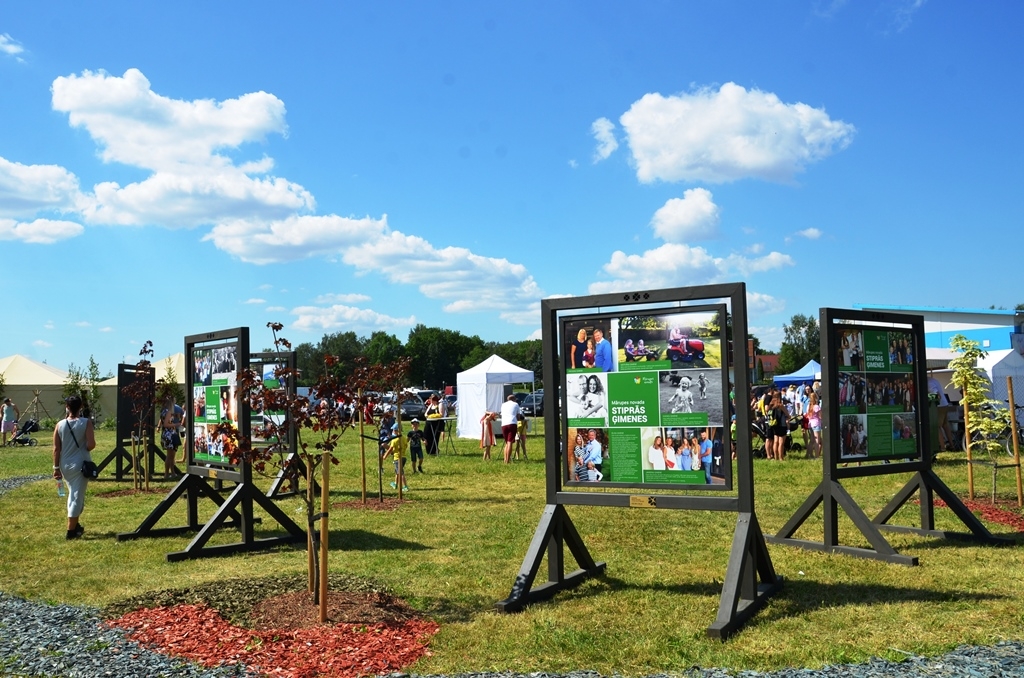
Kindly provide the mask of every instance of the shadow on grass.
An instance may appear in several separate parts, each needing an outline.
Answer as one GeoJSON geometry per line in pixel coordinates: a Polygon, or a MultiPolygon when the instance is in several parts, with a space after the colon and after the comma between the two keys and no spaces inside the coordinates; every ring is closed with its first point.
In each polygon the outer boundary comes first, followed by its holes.
{"type": "Polygon", "coordinates": [[[363,530],[331,530],[329,538],[329,546],[331,550],[348,551],[386,551],[390,550],[419,551],[429,550],[430,547],[418,543],[385,536],[363,530]]]}
{"type": "Polygon", "coordinates": [[[896,603],[947,603],[980,602],[990,600],[1001,600],[1009,597],[1001,594],[974,593],[907,587],[896,587],[877,584],[823,583],[803,579],[799,580],[787,580],[781,592],[773,598],[769,607],[757,615],[766,621],[807,614],[824,608],[836,608],[848,605],[890,605],[896,603]]]}

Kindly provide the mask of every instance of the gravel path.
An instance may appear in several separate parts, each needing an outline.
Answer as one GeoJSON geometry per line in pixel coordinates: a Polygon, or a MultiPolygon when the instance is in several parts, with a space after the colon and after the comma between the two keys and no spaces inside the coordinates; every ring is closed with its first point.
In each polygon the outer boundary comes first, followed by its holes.
{"type": "MultiPolygon", "coordinates": [[[[65,605],[53,606],[27,600],[0,592],[0,676],[59,676],[89,678],[105,677],[128,678],[227,676],[247,675],[243,666],[237,665],[208,669],[147,650],[126,639],[122,631],[104,627],[96,609],[65,605]]],[[[750,671],[733,672],[720,669],[691,668],[678,673],[689,678],[837,678],[842,677],[865,678],[1024,678],[1024,642],[1005,642],[989,647],[962,646],[944,656],[929,658],[910,655],[900,663],[877,659],[861,664],[835,665],[816,670],[794,668],[765,673],[750,671]]],[[[574,672],[569,674],[463,673],[453,678],[600,678],[595,672],[574,672]]],[[[26,483],[46,479],[48,475],[0,479],[0,495],[26,483]]]]}

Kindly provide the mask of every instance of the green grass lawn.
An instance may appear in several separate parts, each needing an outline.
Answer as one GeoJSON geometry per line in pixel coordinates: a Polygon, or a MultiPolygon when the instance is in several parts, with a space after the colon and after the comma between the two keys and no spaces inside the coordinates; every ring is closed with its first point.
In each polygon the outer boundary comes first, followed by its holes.
{"type": "MultiPolygon", "coordinates": [[[[936,654],[962,643],[983,644],[1024,637],[1024,555],[1020,546],[996,548],[896,534],[887,537],[901,553],[919,556],[921,565],[913,568],[769,545],[774,564],[786,586],[738,635],[724,643],[704,637],[715,617],[735,522],[734,514],[574,506],[568,509],[594,558],[607,562],[607,575],[512,616],[493,613],[493,603],[507,596],[545,504],[541,430],[530,438],[530,461],[510,465],[481,461],[476,441],[457,441],[457,453],[425,460],[426,475],[409,476],[408,502],[394,511],[332,510],[330,569],[380,581],[442,624],[429,656],[410,669],[422,673],[498,670],[561,671],[585,668],[631,675],[684,670],[693,665],[764,669],[864,660],[873,655],[901,659],[904,652],[936,654]]],[[[305,572],[305,551],[286,548],[260,553],[175,563],[165,562],[166,553],[183,550],[191,537],[115,542],[114,534],[134,530],[162,495],[105,496],[127,484],[92,482],[82,520],[88,531],[82,541],[64,541],[64,500],[58,498],[52,480],[27,485],[0,498],[0,558],[3,590],[34,599],[100,605],[142,592],[228,578],[305,572]]],[[[820,462],[794,458],[783,463],[755,461],[758,517],[766,533],[776,532],[821,479],[820,462]]],[[[40,447],[0,448],[0,478],[50,472],[51,458],[46,435],[40,447]]],[[[358,441],[348,434],[339,465],[331,469],[332,500],[339,502],[359,497],[358,441]]],[[[845,485],[870,515],[874,515],[908,478],[903,475],[853,480],[845,485]]],[[[966,493],[966,468],[952,458],[940,460],[936,470],[955,491],[966,493]]],[[[796,536],[821,540],[821,508],[796,536]]],[[[844,516],[840,528],[842,544],[867,545],[844,516]]],[[[113,434],[100,431],[94,458],[100,460],[113,447],[113,434]]],[[[939,529],[961,530],[949,509],[936,509],[939,529]]],[[[916,506],[910,503],[891,523],[916,525],[916,506]]],[[[178,503],[161,525],[184,524],[184,502],[178,503]]],[[[279,503],[299,521],[300,502],[288,498],[279,503]]],[[[1008,494],[1013,488],[1011,472],[999,481],[1008,494]]],[[[266,535],[274,531],[269,518],[257,532],[266,535]]],[[[216,536],[219,543],[236,540],[232,532],[216,536]]],[[[993,533],[1006,533],[1009,528],[990,524],[993,533]]],[[[214,512],[208,501],[203,517],[214,512]]]]}

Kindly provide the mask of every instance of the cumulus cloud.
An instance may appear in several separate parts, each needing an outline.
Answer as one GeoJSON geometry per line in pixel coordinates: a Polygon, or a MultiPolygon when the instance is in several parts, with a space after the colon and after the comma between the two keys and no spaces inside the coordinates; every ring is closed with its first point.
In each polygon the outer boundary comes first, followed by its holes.
{"type": "Polygon", "coordinates": [[[784,301],[769,295],[748,290],[746,299],[747,303],[748,312],[754,314],[767,314],[781,312],[785,307],[784,301]]]}
{"type": "Polygon", "coordinates": [[[588,290],[593,294],[668,287],[698,285],[722,282],[736,275],[743,277],[755,272],[761,272],[794,264],[788,255],[772,252],[760,258],[750,258],[735,254],[727,257],[715,257],[703,248],[677,243],[667,243],[661,246],[638,255],[630,255],[620,251],[615,251],[603,269],[612,279],[591,283],[588,290]]]}
{"type": "Polygon", "coordinates": [[[656,236],[668,242],[685,242],[715,237],[720,219],[720,209],[713,201],[711,192],[703,188],[685,190],[683,198],[671,198],[654,215],[651,225],[656,236]]]}
{"type": "Polygon", "coordinates": [[[106,326],[101,328],[97,331],[104,333],[109,333],[114,331],[113,327],[107,326],[106,326]]]}
{"type": "Polygon", "coordinates": [[[821,237],[822,233],[819,229],[811,227],[797,232],[797,235],[811,240],[815,240],[821,237]]]}
{"type": "Polygon", "coordinates": [[[785,337],[784,328],[781,326],[767,325],[765,326],[754,326],[748,327],[748,331],[759,339],[761,348],[767,351],[776,352],[780,350],[781,344],[785,337]]]}
{"type": "Polygon", "coordinates": [[[249,263],[262,264],[297,260],[314,256],[337,256],[344,251],[373,239],[380,238],[387,229],[387,218],[385,214],[381,219],[344,217],[333,215],[318,216],[310,215],[295,215],[276,221],[252,220],[230,220],[216,225],[203,239],[214,243],[216,247],[249,263]]]}
{"type": "Polygon", "coordinates": [[[245,304],[262,304],[266,303],[266,300],[261,298],[250,298],[243,302],[245,304]]]}
{"type": "Polygon", "coordinates": [[[596,163],[608,158],[619,146],[614,134],[615,124],[608,119],[603,117],[593,121],[591,128],[591,132],[598,144],[594,154],[594,162],[596,163]]]}
{"type": "Polygon", "coordinates": [[[59,220],[39,219],[29,222],[19,222],[14,220],[0,218],[0,240],[13,240],[33,244],[51,244],[80,235],[84,232],[83,226],[74,222],[59,220]]]}
{"type": "Polygon", "coordinates": [[[480,256],[462,247],[437,248],[422,238],[394,231],[348,249],[343,256],[343,261],[363,271],[376,271],[384,275],[390,282],[416,285],[421,293],[430,298],[450,301],[443,309],[450,312],[464,312],[490,310],[501,312],[522,310],[523,305],[542,297],[542,292],[524,266],[510,262],[506,259],[480,256]]]}
{"type": "Polygon", "coordinates": [[[154,170],[173,170],[182,166],[223,166],[231,164],[231,160],[215,151],[239,147],[243,143],[263,140],[270,133],[286,133],[284,103],[275,96],[261,91],[219,102],[211,100],[182,101],[161,96],[152,91],[149,81],[139,70],[132,68],[119,77],[110,75],[103,71],[91,72],[57,78],[52,84],[52,103],[55,110],[68,113],[71,125],[84,128],[102,146],[102,159],[154,170]]]}
{"type": "Polygon", "coordinates": [[[724,182],[751,177],[777,182],[789,181],[808,165],[846,147],[851,141],[855,131],[853,125],[830,118],[825,111],[802,103],[785,104],[773,93],[751,90],[730,82],[717,89],[701,88],[691,93],[667,96],[656,93],[646,94],[620,117],[640,182],[689,181],[724,182]]]}
{"type": "Polygon", "coordinates": [[[303,331],[344,329],[348,330],[376,330],[388,328],[410,328],[416,325],[416,317],[398,318],[379,313],[375,311],[346,305],[336,304],[327,307],[317,306],[302,306],[295,308],[290,312],[297,318],[292,326],[303,331]]]}
{"type": "Polygon", "coordinates": [[[39,211],[48,210],[68,211],[74,208],[80,197],[78,180],[76,176],[64,168],[56,165],[25,165],[0,157],[0,216],[15,217],[35,216],[39,211]]]}

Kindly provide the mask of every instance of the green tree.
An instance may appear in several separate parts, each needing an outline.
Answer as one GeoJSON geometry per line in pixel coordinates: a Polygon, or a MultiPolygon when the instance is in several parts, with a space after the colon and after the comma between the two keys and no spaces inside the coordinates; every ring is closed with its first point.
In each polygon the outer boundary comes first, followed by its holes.
{"type": "Polygon", "coordinates": [[[999,402],[988,397],[991,390],[991,381],[976,367],[978,360],[986,357],[987,353],[979,348],[978,343],[960,334],[955,334],[950,340],[950,348],[961,355],[949,362],[949,368],[953,370],[951,381],[954,386],[962,390],[964,403],[968,416],[968,429],[971,435],[971,450],[983,449],[995,462],[1003,449],[1002,434],[1009,425],[1009,412],[999,402]]]}
{"type": "Polygon", "coordinates": [[[789,374],[804,366],[810,360],[820,360],[820,329],[816,319],[809,315],[795,314],[784,328],[785,338],[781,345],[777,370],[777,374],[789,374]]]}
{"type": "Polygon", "coordinates": [[[765,379],[763,360],[758,356],[756,364],[756,381],[759,383],[763,382],[765,379]]]}
{"type": "Polygon", "coordinates": [[[62,386],[61,399],[61,403],[71,396],[89,396],[85,391],[86,378],[83,370],[77,367],[74,363],[70,363],[67,372],[67,376],[62,386]]]}
{"type": "Polygon", "coordinates": [[[410,332],[406,345],[406,354],[412,361],[409,374],[412,384],[423,384],[436,389],[447,384],[454,384],[464,358],[475,348],[483,345],[483,341],[477,336],[468,337],[457,331],[418,324],[410,332]]]}
{"type": "Polygon", "coordinates": [[[381,331],[375,331],[365,343],[364,348],[364,356],[369,364],[389,365],[404,356],[404,348],[401,341],[394,335],[381,331]]]}

